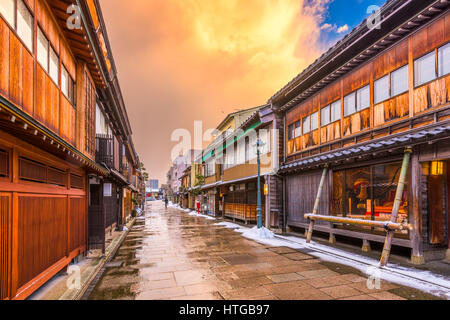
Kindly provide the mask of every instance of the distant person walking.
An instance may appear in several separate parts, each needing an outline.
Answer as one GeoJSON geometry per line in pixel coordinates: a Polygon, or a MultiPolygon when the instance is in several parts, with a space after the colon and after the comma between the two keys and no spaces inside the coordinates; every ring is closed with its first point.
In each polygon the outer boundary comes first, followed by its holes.
{"type": "Polygon", "coordinates": [[[168,205],[168,203],[169,201],[167,196],[166,195],[164,199],[165,205],[165,209],[167,209],[168,205]]]}

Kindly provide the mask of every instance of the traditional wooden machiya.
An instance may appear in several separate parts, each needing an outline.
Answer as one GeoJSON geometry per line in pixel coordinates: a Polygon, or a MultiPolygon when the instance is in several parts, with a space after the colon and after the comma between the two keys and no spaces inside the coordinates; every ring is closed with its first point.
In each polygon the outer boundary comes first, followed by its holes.
{"type": "MultiPolygon", "coordinates": [[[[109,169],[96,162],[96,134],[95,130],[96,110],[99,95],[107,102],[115,94],[109,90],[109,96],[105,94],[110,80],[108,73],[114,71],[112,62],[102,54],[100,34],[93,32],[94,20],[103,21],[91,12],[91,4],[99,9],[98,1],[24,0],[2,0],[0,6],[0,299],[24,299],[70,263],[76,257],[88,249],[88,216],[90,181],[91,176],[105,177],[109,175],[109,169]],[[79,27],[69,28],[67,22],[70,17],[68,7],[79,3],[82,16],[79,27]]],[[[122,114],[111,109],[110,114],[122,114]]]]}
{"type": "Polygon", "coordinates": [[[406,5],[399,1],[389,1],[381,9],[382,20],[380,28],[369,28],[365,21],[270,99],[273,112],[284,117],[284,157],[280,172],[284,175],[286,194],[285,218],[287,226],[307,229],[317,194],[324,166],[329,167],[319,202],[314,230],[328,233],[332,242],[340,235],[364,240],[365,250],[369,241],[385,242],[386,229],[375,224],[351,223],[347,219],[374,221],[388,221],[411,226],[392,231],[392,244],[412,249],[412,262],[422,263],[424,258],[443,257],[445,250],[450,244],[448,234],[449,180],[450,139],[450,15],[447,1],[414,1],[406,5]],[[401,194],[398,187],[406,150],[411,153],[401,194]],[[323,216],[335,217],[327,220],[323,216]]]}

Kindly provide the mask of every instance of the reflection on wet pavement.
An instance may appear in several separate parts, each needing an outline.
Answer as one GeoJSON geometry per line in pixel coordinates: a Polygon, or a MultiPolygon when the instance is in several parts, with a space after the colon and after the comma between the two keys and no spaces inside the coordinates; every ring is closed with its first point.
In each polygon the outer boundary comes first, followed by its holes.
{"type": "Polygon", "coordinates": [[[142,300],[167,299],[188,300],[241,299],[245,300],[282,299],[289,300],[302,299],[404,299],[391,292],[410,292],[397,285],[382,282],[380,290],[367,289],[366,280],[358,271],[343,267],[342,272],[333,271],[333,267],[305,253],[285,247],[270,247],[247,239],[232,230],[213,225],[216,221],[190,216],[182,211],[171,208],[165,210],[162,202],[152,202],[146,212],[146,216],[138,219],[94,290],[89,299],[135,299],[142,300]]]}

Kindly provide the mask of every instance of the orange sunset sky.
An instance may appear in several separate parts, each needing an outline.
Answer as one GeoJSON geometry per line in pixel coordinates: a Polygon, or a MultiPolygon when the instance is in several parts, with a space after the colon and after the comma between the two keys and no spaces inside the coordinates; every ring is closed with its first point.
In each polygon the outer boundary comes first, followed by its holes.
{"type": "Polygon", "coordinates": [[[166,182],[166,174],[171,163],[171,149],[177,144],[169,140],[174,129],[183,128],[193,131],[194,120],[202,120],[204,130],[215,127],[230,112],[263,104],[278,90],[317,58],[326,47],[320,40],[321,25],[330,0],[307,1],[300,0],[143,0],[100,0],[124,97],[132,127],[135,146],[151,177],[159,179],[161,184],[166,182]]]}

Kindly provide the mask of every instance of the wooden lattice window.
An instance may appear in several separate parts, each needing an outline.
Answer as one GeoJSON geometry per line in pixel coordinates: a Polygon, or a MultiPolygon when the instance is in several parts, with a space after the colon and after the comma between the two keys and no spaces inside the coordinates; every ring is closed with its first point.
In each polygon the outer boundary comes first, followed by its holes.
{"type": "Polygon", "coordinates": [[[67,184],[67,173],[64,171],[56,168],[50,167],[48,169],[48,183],[60,186],[66,186],[67,184]]]}
{"type": "Polygon", "coordinates": [[[21,157],[19,160],[19,178],[23,180],[43,183],[47,183],[47,166],[44,164],[25,158],[21,157]]]}
{"type": "Polygon", "coordinates": [[[75,174],[71,174],[70,176],[71,188],[80,189],[84,189],[83,177],[75,174]]]}
{"type": "Polygon", "coordinates": [[[4,150],[0,149],[0,177],[7,177],[9,174],[9,153],[4,150]]]}
{"type": "Polygon", "coordinates": [[[85,88],[86,92],[85,97],[86,101],[85,102],[86,107],[85,130],[85,151],[92,155],[95,154],[95,114],[96,96],[94,87],[86,72],[85,78],[86,80],[86,84],[85,88]]]}

